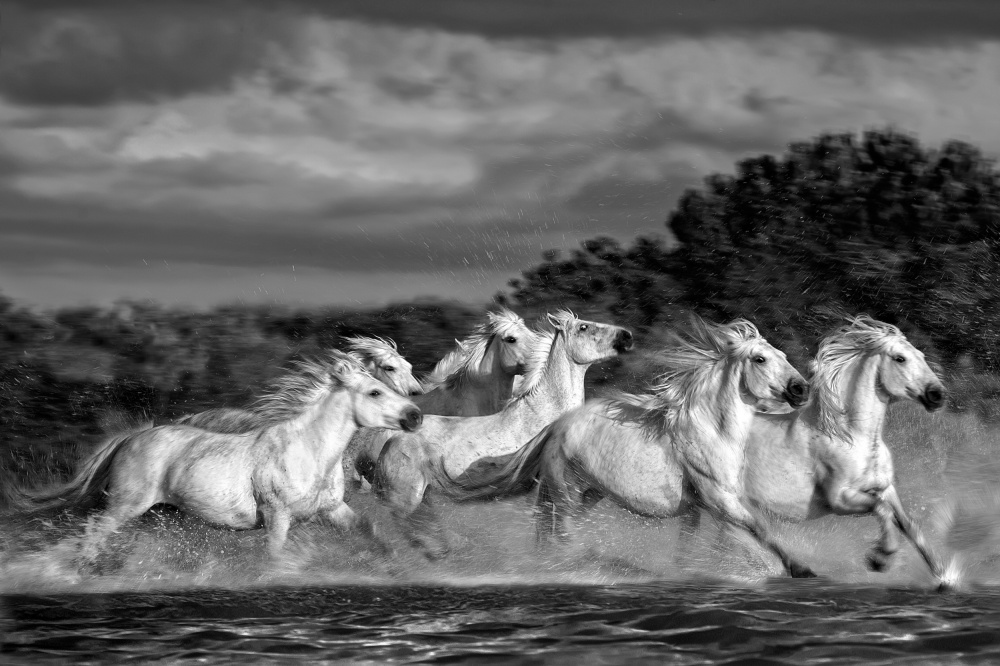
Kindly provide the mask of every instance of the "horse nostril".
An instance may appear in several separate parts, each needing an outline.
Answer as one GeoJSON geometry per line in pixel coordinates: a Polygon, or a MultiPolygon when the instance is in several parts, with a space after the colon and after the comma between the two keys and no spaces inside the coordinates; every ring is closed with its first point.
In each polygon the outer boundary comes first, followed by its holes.
{"type": "Polygon", "coordinates": [[[414,396],[418,396],[423,394],[422,391],[418,390],[412,390],[409,395],[412,397],[414,396]]]}
{"type": "Polygon", "coordinates": [[[787,395],[794,403],[801,404],[805,402],[808,398],[809,392],[809,384],[799,379],[791,379],[786,388],[787,395]]]}
{"type": "Polygon", "coordinates": [[[400,421],[400,425],[404,431],[415,431],[422,423],[422,414],[420,410],[416,408],[411,408],[404,412],[403,417],[400,421]]]}
{"type": "Polygon", "coordinates": [[[939,388],[933,387],[926,390],[925,397],[928,403],[933,404],[939,404],[943,399],[943,393],[939,388]]]}
{"type": "Polygon", "coordinates": [[[616,348],[621,351],[627,351],[632,349],[633,345],[633,336],[631,332],[627,330],[621,330],[616,337],[616,348]]]}

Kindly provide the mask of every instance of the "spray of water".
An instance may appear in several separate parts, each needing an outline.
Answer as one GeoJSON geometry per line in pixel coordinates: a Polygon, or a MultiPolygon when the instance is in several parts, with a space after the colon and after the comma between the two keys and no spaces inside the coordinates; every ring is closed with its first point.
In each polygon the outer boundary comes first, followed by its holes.
{"type": "MultiPolygon", "coordinates": [[[[394,532],[391,517],[370,493],[359,492],[350,501],[357,511],[371,518],[378,532],[395,550],[388,556],[372,552],[368,542],[318,523],[295,526],[285,553],[277,562],[268,558],[262,531],[224,532],[174,510],[156,510],[117,534],[93,570],[79,572],[76,560],[78,542],[86,517],[67,515],[41,521],[8,520],[0,528],[9,537],[0,551],[0,592],[151,590],[206,587],[239,588],[278,585],[331,585],[361,583],[447,583],[451,584],[530,583],[605,584],[659,580],[714,580],[736,585],[753,584],[783,574],[779,563],[750,539],[704,516],[695,538],[682,544],[679,521],[641,518],[604,501],[573,522],[571,543],[542,553],[535,547],[531,496],[485,504],[451,505],[439,501],[452,550],[447,558],[430,562],[394,532]]],[[[777,524],[777,531],[793,551],[829,580],[855,584],[915,585],[928,588],[957,589],[1000,583],[1000,463],[995,463],[998,429],[969,414],[925,414],[919,407],[900,405],[891,409],[886,438],[896,457],[897,484],[907,511],[924,526],[927,537],[949,564],[941,580],[934,580],[917,553],[905,543],[887,573],[871,573],[864,566],[864,555],[879,532],[874,517],[831,517],[799,524],[777,524]]]]}

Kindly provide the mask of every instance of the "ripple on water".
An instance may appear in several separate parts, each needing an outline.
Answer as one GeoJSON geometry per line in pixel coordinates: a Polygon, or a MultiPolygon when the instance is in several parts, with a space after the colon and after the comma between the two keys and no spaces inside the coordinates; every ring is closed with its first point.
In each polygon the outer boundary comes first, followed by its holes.
{"type": "Polygon", "coordinates": [[[212,663],[235,659],[417,661],[436,663],[538,659],[550,663],[621,663],[625,660],[688,663],[753,658],[766,663],[883,663],[906,659],[948,660],[956,657],[1000,660],[1000,596],[992,589],[941,595],[919,589],[797,584],[781,581],[754,588],[668,583],[598,587],[571,586],[395,587],[278,588],[76,595],[9,595],[2,598],[5,637],[0,655],[13,660],[195,659],[212,663]]]}

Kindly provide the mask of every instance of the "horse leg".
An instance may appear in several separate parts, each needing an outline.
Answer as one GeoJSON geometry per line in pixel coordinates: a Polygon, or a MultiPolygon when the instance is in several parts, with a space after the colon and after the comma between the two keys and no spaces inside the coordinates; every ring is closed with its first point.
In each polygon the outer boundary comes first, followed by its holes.
{"type": "Polygon", "coordinates": [[[701,518],[701,511],[699,506],[693,502],[688,502],[681,513],[680,529],[678,535],[679,544],[676,550],[674,560],[676,565],[680,565],[689,552],[691,546],[700,526],[701,518]]]}
{"type": "Polygon", "coordinates": [[[869,569],[876,572],[881,572],[888,569],[891,557],[899,550],[900,546],[899,534],[892,509],[886,502],[878,502],[873,511],[880,524],[880,536],[876,543],[866,555],[866,563],[869,569]]]}
{"type": "Polygon", "coordinates": [[[326,510],[323,515],[334,527],[343,532],[358,532],[375,545],[377,550],[382,554],[390,554],[392,551],[391,547],[376,536],[372,523],[366,518],[360,516],[343,502],[334,508],[326,510]]]}
{"type": "Polygon", "coordinates": [[[270,505],[260,507],[267,537],[268,553],[272,559],[277,559],[282,553],[291,524],[291,515],[287,508],[270,505]]]}
{"type": "Polygon", "coordinates": [[[722,520],[747,532],[779,558],[789,575],[794,578],[809,578],[817,576],[809,567],[796,560],[771,534],[764,522],[752,514],[734,492],[721,488],[705,488],[703,483],[701,495],[710,509],[722,520]]]}
{"type": "Polygon", "coordinates": [[[423,496],[419,501],[402,508],[394,506],[393,513],[411,545],[419,550],[430,560],[437,560],[442,558],[450,552],[450,546],[443,533],[443,528],[437,514],[431,494],[424,489],[423,496]]]}
{"type": "Polygon", "coordinates": [[[582,500],[582,494],[579,494],[574,503],[574,495],[563,477],[561,465],[558,470],[549,470],[539,482],[535,511],[536,533],[536,542],[539,548],[546,548],[550,539],[555,539],[562,544],[569,542],[569,534],[565,524],[566,515],[578,513],[577,508],[582,500]]]}
{"type": "Polygon", "coordinates": [[[118,506],[88,520],[84,533],[79,544],[79,553],[76,559],[76,565],[81,571],[91,569],[101,554],[108,539],[128,523],[142,515],[149,507],[140,508],[131,506],[118,506]]]}
{"type": "Polygon", "coordinates": [[[882,494],[880,503],[888,506],[899,529],[913,544],[935,577],[940,578],[944,575],[944,566],[928,545],[922,531],[917,523],[910,519],[902,505],[894,486],[890,485],[882,494]]]}

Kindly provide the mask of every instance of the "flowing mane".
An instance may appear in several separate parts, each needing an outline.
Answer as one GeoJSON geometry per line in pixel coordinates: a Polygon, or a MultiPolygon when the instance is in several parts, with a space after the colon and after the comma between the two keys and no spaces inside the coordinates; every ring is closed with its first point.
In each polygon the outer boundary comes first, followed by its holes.
{"type": "MultiPolygon", "coordinates": [[[[672,332],[670,345],[653,356],[653,361],[664,370],[648,387],[649,394],[640,395],[620,393],[608,398],[610,416],[620,421],[637,423],[649,429],[658,436],[683,425],[682,421],[690,417],[690,410],[720,381],[723,363],[729,359],[741,360],[750,354],[753,344],[762,339],[758,330],[751,322],[741,318],[724,325],[710,324],[698,317],[692,317],[690,329],[682,333],[672,332]]],[[[718,428],[722,429],[726,415],[718,413],[718,428]]]]}
{"type": "Polygon", "coordinates": [[[372,378],[361,360],[352,354],[328,349],[322,356],[296,361],[289,373],[273,381],[266,392],[258,398],[250,408],[252,419],[259,428],[295,418],[318,399],[323,392],[340,385],[351,387],[362,377],[372,378]],[[338,366],[341,370],[335,378],[333,373],[338,366]]]}
{"type": "Polygon", "coordinates": [[[455,372],[467,357],[469,353],[467,346],[467,342],[455,339],[456,347],[447,353],[432,369],[420,382],[426,392],[428,392],[441,385],[447,380],[448,376],[455,372]]]}
{"type": "Polygon", "coordinates": [[[375,336],[355,336],[345,338],[349,349],[366,362],[371,361],[377,365],[392,364],[400,356],[395,341],[375,336]]]}
{"type": "Polygon", "coordinates": [[[490,370],[481,366],[491,345],[497,337],[502,338],[514,333],[524,325],[523,318],[505,308],[500,311],[487,313],[488,321],[475,329],[473,333],[460,344],[465,351],[465,356],[454,370],[445,378],[444,385],[450,390],[459,390],[473,375],[486,373],[490,370]]]}
{"type": "Polygon", "coordinates": [[[539,321],[536,332],[538,336],[531,350],[529,358],[526,363],[527,368],[522,380],[511,398],[510,403],[516,402],[533,394],[538,388],[548,366],[549,360],[557,338],[568,327],[579,319],[571,310],[562,309],[539,321]]]}
{"type": "Polygon", "coordinates": [[[840,383],[845,372],[869,353],[883,353],[894,343],[907,341],[905,337],[897,327],[863,314],[848,320],[847,324],[822,340],[815,358],[810,364],[813,375],[811,382],[819,412],[819,428],[826,434],[850,443],[852,438],[842,418],[845,412],[839,393],[840,383]]]}

